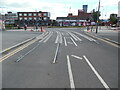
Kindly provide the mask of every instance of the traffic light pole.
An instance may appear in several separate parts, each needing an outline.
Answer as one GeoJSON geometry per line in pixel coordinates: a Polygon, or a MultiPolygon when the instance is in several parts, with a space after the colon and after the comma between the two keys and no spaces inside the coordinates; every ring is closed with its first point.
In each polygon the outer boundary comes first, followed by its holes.
{"type": "Polygon", "coordinates": [[[98,33],[98,26],[99,22],[98,24],[99,20],[99,16],[100,6],[100,0],[99,1],[98,9],[97,18],[96,29],[96,33],[98,33]]]}

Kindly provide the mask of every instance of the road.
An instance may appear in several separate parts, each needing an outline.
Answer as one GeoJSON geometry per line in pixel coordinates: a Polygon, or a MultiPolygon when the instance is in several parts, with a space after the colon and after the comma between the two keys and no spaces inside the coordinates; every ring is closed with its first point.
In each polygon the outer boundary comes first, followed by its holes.
{"type": "Polygon", "coordinates": [[[38,36],[40,33],[41,35],[41,32],[37,32],[23,31],[4,31],[2,32],[0,32],[1,33],[2,33],[2,48],[3,50],[17,44],[22,42],[23,41],[24,41],[30,38],[38,36]]]}
{"type": "Polygon", "coordinates": [[[117,90],[118,86],[118,48],[110,44],[100,40],[95,39],[89,36],[78,28],[50,28],[45,30],[49,32],[49,34],[42,39],[35,42],[30,45],[24,49],[6,59],[2,61],[2,84],[3,88],[61,88],[64,90],[68,88],[71,88],[71,90],[76,90],[73,88],[89,88],[90,90],[95,87],[95,90],[99,88],[103,88],[103,90],[117,90]]]}

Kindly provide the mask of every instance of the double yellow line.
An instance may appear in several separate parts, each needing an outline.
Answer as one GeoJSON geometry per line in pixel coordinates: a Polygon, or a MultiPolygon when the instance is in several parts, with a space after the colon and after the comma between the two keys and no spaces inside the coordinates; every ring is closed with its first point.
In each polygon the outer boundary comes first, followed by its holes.
{"type": "Polygon", "coordinates": [[[39,39],[34,39],[36,40],[31,41],[28,43],[16,49],[11,52],[0,58],[0,62],[1,62],[13,55],[27,47],[37,41],[39,39]]]}
{"type": "Polygon", "coordinates": [[[22,50],[32,44],[39,40],[41,40],[44,36],[48,35],[48,32],[46,32],[41,35],[42,36],[36,37],[36,39],[29,42],[21,46],[9,53],[0,58],[0,62],[1,62],[12,56],[18,52],[22,50]]]}

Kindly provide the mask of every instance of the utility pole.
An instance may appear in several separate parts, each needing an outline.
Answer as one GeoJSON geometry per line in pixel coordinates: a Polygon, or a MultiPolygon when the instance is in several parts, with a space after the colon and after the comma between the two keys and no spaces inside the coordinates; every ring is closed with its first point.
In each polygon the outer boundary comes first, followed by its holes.
{"type": "Polygon", "coordinates": [[[98,33],[98,26],[99,22],[98,24],[99,20],[99,16],[100,6],[100,0],[99,1],[98,9],[97,18],[96,29],[96,33],[98,33]]]}

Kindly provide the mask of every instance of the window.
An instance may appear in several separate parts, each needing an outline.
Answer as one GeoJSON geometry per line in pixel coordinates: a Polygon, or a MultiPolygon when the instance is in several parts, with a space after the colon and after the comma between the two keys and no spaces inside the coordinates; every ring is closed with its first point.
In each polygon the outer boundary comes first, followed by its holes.
{"type": "Polygon", "coordinates": [[[42,14],[45,16],[47,16],[47,13],[42,14]]]}
{"type": "Polygon", "coordinates": [[[34,20],[36,20],[36,17],[34,17],[34,20]]]}
{"type": "Polygon", "coordinates": [[[27,14],[30,16],[32,16],[32,13],[27,14]]]}
{"type": "Polygon", "coordinates": [[[19,16],[22,16],[22,13],[19,13],[19,16]]]}
{"type": "Polygon", "coordinates": [[[41,17],[42,17],[42,13],[39,13],[38,16],[41,17]]]}
{"type": "Polygon", "coordinates": [[[24,16],[27,16],[26,12],[25,14],[24,12],[24,16]]]}
{"type": "Polygon", "coordinates": [[[31,16],[30,18],[29,16],[29,20],[32,20],[31,16]]]}
{"type": "Polygon", "coordinates": [[[36,16],[36,13],[32,14],[35,16],[36,16]]]}
{"type": "Polygon", "coordinates": [[[24,20],[27,20],[27,17],[25,17],[24,20]]]}
{"type": "Polygon", "coordinates": [[[22,20],[24,18],[20,17],[19,20],[22,20]]]}
{"type": "Polygon", "coordinates": [[[47,20],[46,16],[45,18],[44,16],[44,20],[47,20]]]}

